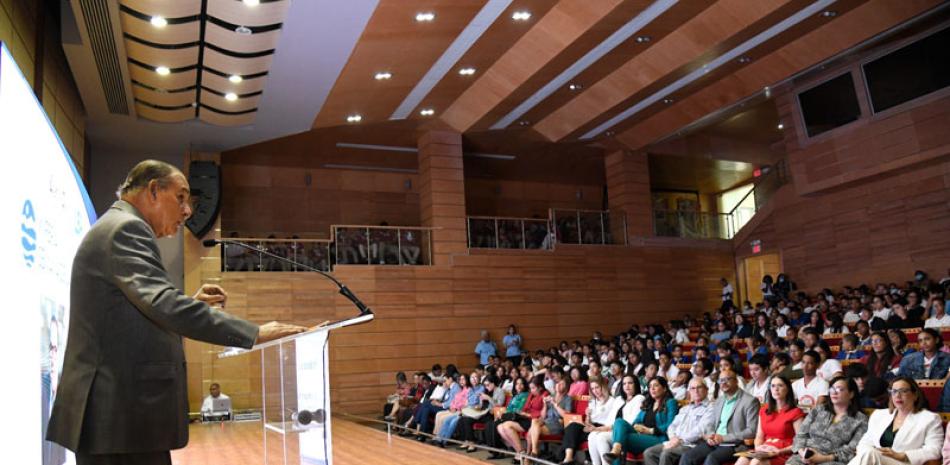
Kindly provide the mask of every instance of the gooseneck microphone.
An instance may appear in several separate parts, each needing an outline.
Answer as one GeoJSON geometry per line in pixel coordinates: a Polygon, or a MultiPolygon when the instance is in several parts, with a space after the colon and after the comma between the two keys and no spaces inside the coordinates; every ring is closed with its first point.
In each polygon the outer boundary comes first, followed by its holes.
{"type": "Polygon", "coordinates": [[[318,269],[272,253],[263,249],[243,242],[226,239],[207,239],[202,241],[203,247],[213,247],[219,244],[235,246],[241,247],[298,267],[315,272],[328,279],[338,286],[340,294],[352,302],[360,311],[361,316],[369,314],[373,314],[373,311],[369,308],[349,289],[345,285],[328,273],[318,269]]]}

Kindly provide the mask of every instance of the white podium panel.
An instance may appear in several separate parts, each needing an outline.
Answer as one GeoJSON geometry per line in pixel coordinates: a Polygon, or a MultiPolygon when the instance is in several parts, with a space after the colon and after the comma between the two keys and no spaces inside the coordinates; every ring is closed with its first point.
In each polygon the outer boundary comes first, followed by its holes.
{"type": "Polygon", "coordinates": [[[260,348],[262,363],[264,442],[264,465],[332,465],[332,453],[328,371],[328,331],[316,331],[260,348]]]}

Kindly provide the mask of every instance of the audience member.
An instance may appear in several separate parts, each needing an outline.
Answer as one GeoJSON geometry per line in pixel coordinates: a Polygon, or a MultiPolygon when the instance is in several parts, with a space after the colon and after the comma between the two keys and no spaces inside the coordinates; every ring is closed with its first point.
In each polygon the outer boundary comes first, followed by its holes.
{"type": "Polygon", "coordinates": [[[643,402],[641,410],[631,425],[622,418],[617,418],[614,422],[612,428],[612,445],[611,450],[603,455],[604,462],[611,462],[615,465],[619,465],[621,459],[628,452],[640,454],[647,448],[661,443],[667,440],[666,431],[678,412],[678,404],[670,392],[667,381],[661,376],[650,381],[649,388],[649,394],[643,402]]]}
{"type": "Polygon", "coordinates": [[[943,436],[940,416],[926,409],[926,400],[915,381],[905,377],[897,377],[890,383],[890,408],[877,410],[871,415],[867,430],[858,444],[855,456],[848,465],[896,465],[901,464],[922,465],[927,461],[940,459],[943,436]]]}
{"type": "Polygon", "coordinates": [[[831,400],[812,409],[806,417],[795,436],[792,446],[792,454],[786,461],[786,465],[809,465],[813,464],[844,465],[851,461],[855,454],[856,447],[867,429],[867,418],[858,405],[858,389],[854,380],[842,376],[832,380],[829,390],[831,400]]]}
{"type": "Polygon", "coordinates": [[[759,402],[753,397],[738,389],[737,375],[730,371],[723,371],[718,378],[722,393],[713,408],[713,421],[706,424],[703,440],[681,457],[680,465],[719,465],[725,462],[730,462],[737,448],[743,448],[744,441],[754,437],[758,421],[759,402]]]}
{"type": "Polygon", "coordinates": [[[803,355],[802,362],[802,367],[803,377],[793,383],[793,389],[798,405],[802,410],[807,411],[813,408],[826,400],[829,390],[829,383],[817,375],[817,371],[820,360],[820,356],[817,352],[809,350],[803,355]]]}
{"type": "Polygon", "coordinates": [[[739,458],[735,465],[784,465],[791,452],[793,439],[799,428],[805,415],[797,406],[793,390],[789,380],[781,377],[771,377],[770,382],[770,387],[766,395],[766,402],[762,405],[759,415],[759,420],[754,443],[754,451],[752,455],[739,458]]]}

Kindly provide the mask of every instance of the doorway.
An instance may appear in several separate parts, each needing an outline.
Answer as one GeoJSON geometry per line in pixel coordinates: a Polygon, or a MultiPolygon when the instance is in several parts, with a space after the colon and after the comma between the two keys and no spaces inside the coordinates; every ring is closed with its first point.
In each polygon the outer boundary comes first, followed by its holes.
{"type": "Polygon", "coordinates": [[[755,304],[762,301],[762,293],[760,289],[762,278],[766,275],[771,275],[774,280],[781,271],[781,263],[779,254],[764,254],[746,258],[743,260],[742,265],[743,270],[740,274],[742,281],[741,285],[743,301],[747,300],[755,304]]]}

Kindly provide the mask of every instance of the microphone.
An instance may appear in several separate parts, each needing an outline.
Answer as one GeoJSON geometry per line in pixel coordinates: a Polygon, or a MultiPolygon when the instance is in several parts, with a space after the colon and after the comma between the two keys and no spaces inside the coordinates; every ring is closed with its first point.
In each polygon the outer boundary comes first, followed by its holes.
{"type": "Polygon", "coordinates": [[[342,283],[331,275],[321,270],[272,253],[268,251],[243,242],[227,239],[212,239],[204,239],[201,244],[205,247],[213,247],[217,245],[231,245],[241,247],[298,267],[315,272],[328,279],[337,285],[340,294],[352,302],[360,311],[360,316],[364,316],[368,314],[373,314],[373,311],[369,308],[354,294],[342,283]]]}

